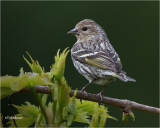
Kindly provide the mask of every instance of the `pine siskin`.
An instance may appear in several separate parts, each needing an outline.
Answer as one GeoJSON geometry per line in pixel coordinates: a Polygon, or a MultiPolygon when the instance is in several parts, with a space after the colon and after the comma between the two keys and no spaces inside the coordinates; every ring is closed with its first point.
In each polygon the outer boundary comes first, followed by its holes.
{"type": "MultiPolygon", "coordinates": [[[[77,41],[73,46],[71,50],[71,56],[75,67],[78,71],[81,74],[90,82],[85,86],[83,87],[81,91],[86,93],[86,87],[92,83],[98,84],[100,85],[104,85],[105,89],[106,85],[117,78],[125,82],[130,81],[136,82],[137,81],[133,79],[129,77],[128,77],[124,71],[122,71],[122,65],[119,56],[114,49],[110,43],[104,30],[94,21],[90,19],[86,19],[81,21],[76,25],[74,29],[68,32],[68,34],[72,34],[76,36],[77,37],[77,41]]],[[[102,102],[103,98],[104,88],[99,94],[102,102]]]]}

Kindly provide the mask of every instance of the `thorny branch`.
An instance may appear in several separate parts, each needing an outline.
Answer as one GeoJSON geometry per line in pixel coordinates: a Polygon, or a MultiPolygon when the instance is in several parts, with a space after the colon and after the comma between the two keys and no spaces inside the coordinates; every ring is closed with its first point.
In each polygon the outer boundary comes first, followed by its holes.
{"type": "MultiPolygon", "coordinates": [[[[107,97],[104,96],[102,103],[105,104],[113,106],[115,106],[119,107],[123,109],[127,108],[128,109],[133,110],[133,109],[146,112],[157,114],[160,114],[160,108],[158,108],[150,106],[137,103],[136,102],[125,99],[119,99],[107,97]]],[[[78,99],[82,99],[95,102],[100,102],[100,98],[95,94],[88,93],[88,95],[87,99],[85,94],[81,92],[77,92],[76,98],[78,99]]],[[[51,93],[49,88],[50,87],[46,86],[35,85],[34,87],[36,92],[39,93],[44,93],[49,94],[51,93]]],[[[28,88],[25,88],[20,91],[21,92],[30,92],[32,91],[28,88]]],[[[74,90],[71,90],[70,95],[72,98],[74,91],[74,90]]]]}

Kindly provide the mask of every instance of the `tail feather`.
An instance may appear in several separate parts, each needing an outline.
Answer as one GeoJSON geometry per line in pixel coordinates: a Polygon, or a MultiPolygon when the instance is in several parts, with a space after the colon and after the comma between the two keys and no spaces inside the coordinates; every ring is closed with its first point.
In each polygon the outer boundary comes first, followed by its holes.
{"type": "Polygon", "coordinates": [[[116,77],[125,82],[129,81],[136,82],[136,80],[132,78],[127,76],[122,72],[122,73],[117,74],[118,76],[116,77]]]}
{"type": "Polygon", "coordinates": [[[103,74],[116,77],[117,78],[125,82],[129,81],[136,82],[136,80],[130,77],[126,76],[126,73],[123,71],[120,72],[122,73],[118,73],[106,71],[107,72],[103,72],[103,74]]]}

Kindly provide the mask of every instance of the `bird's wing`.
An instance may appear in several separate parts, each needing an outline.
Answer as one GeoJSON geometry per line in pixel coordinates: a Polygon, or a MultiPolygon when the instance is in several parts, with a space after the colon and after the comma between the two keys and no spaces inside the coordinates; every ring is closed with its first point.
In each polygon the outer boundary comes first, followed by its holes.
{"type": "Polygon", "coordinates": [[[111,59],[109,60],[113,60],[111,61],[115,63],[115,67],[118,73],[119,72],[120,72],[122,68],[121,60],[120,60],[119,56],[116,52],[112,45],[110,43],[108,39],[109,38],[105,38],[105,41],[100,38],[98,38],[99,40],[98,45],[99,43],[99,47],[102,48],[100,50],[106,53],[109,58],[111,59]]]}
{"type": "Polygon", "coordinates": [[[114,49],[110,49],[112,50],[106,50],[108,55],[110,59],[110,61],[111,59],[113,63],[114,62],[116,70],[118,71],[116,72],[121,72],[122,66],[121,60],[120,60],[119,56],[114,49]]]}
{"type": "Polygon", "coordinates": [[[74,52],[72,53],[72,57],[76,60],[82,63],[88,64],[89,65],[94,66],[101,69],[114,71],[115,73],[116,69],[116,66],[113,60],[108,56],[107,55],[105,52],[101,51],[97,51],[83,50],[79,50],[81,51],[74,52]]]}

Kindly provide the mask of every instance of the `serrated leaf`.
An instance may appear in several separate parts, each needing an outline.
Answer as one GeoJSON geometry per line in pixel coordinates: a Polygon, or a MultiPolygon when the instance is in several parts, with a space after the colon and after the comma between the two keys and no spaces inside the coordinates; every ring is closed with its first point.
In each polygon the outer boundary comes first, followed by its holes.
{"type": "Polygon", "coordinates": [[[47,79],[47,77],[40,76],[39,74],[35,73],[25,73],[23,76],[19,77],[20,78],[14,81],[10,84],[11,90],[15,91],[19,91],[23,88],[26,87],[30,87],[36,85],[46,85],[53,84],[45,79],[47,79]]]}
{"type": "MultiPolygon", "coordinates": [[[[18,126],[19,127],[28,127],[34,123],[38,116],[39,112],[38,106],[37,108],[35,105],[31,105],[29,102],[25,102],[25,105],[17,106],[19,105],[12,105],[18,110],[19,114],[17,114],[14,116],[18,119],[16,119],[16,123],[18,126]]],[[[10,125],[10,127],[14,127],[14,125],[13,120],[11,120],[8,122],[6,123],[10,125]]]]}
{"type": "Polygon", "coordinates": [[[61,81],[61,84],[59,88],[58,101],[58,102],[60,106],[60,108],[66,107],[68,105],[70,98],[69,94],[71,89],[70,89],[69,85],[68,87],[65,79],[64,76],[61,81]]]}
{"type": "Polygon", "coordinates": [[[28,75],[30,79],[29,80],[29,84],[28,82],[29,85],[27,86],[40,85],[53,85],[51,81],[50,80],[49,76],[46,74],[38,75],[40,74],[34,73],[28,72],[30,73],[25,73],[25,75],[28,75]]]}
{"type": "Polygon", "coordinates": [[[28,86],[29,78],[29,76],[27,75],[23,75],[22,77],[18,77],[20,78],[18,79],[15,81],[14,81],[10,84],[11,90],[15,91],[19,91],[23,88],[28,86]]]}
{"type": "MultiPolygon", "coordinates": [[[[89,126],[90,128],[93,127],[99,127],[99,112],[96,105],[94,107],[94,114],[92,115],[92,119],[89,126]]],[[[102,125],[102,127],[103,127],[103,126],[102,125]]]]}
{"type": "Polygon", "coordinates": [[[67,122],[67,127],[69,127],[75,119],[77,115],[77,108],[75,96],[76,96],[77,91],[75,91],[72,98],[70,98],[70,102],[66,108],[64,114],[64,118],[67,122]]]}
{"type": "Polygon", "coordinates": [[[48,85],[53,83],[49,82],[49,79],[48,81],[45,79],[48,79],[41,76],[37,75],[35,76],[34,77],[29,80],[31,81],[29,81],[31,85],[48,85]]]}
{"type": "Polygon", "coordinates": [[[98,104],[99,103],[88,101],[83,101],[81,105],[81,103],[79,99],[76,99],[77,107],[77,116],[75,120],[75,121],[84,123],[88,123],[90,122],[89,115],[93,115],[95,112],[94,107],[96,107],[98,111],[99,115],[102,115],[102,119],[99,124],[101,127],[105,122],[106,118],[108,118],[112,119],[117,120],[117,119],[109,115],[108,112],[107,108],[102,105],[101,106],[100,108],[98,104]],[[104,118],[105,116],[105,120],[104,118]]]}
{"type": "Polygon", "coordinates": [[[88,117],[87,112],[79,111],[77,111],[77,115],[74,121],[84,123],[88,123],[88,125],[90,120],[89,119],[89,115],[88,117]]]}
{"type": "MultiPolygon", "coordinates": [[[[98,127],[104,127],[105,124],[106,122],[106,119],[109,118],[107,117],[107,113],[105,112],[104,113],[99,113],[99,116],[100,116],[99,124],[98,127]],[[106,118],[107,117],[107,118],[106,118]]],[[[98,108],[97,108],[98,109],[98,108]]]]}
{"type": "Polygon", "coordinates": [[[39,110],[37,106],[33,105],[32,106],[29,102],[25,102],[26,105],[16,106],[18,105],[13,105],[16,109],[17,107],[18,112],[24,117],[34,118],[38,118],[37,117],[39,113],[39,110]]]}
{"type": "Polygon", "coordinates": [[[31,61],[31,63],[23,56],[24,59],[27,63],[31,69],[33,73],[34,72],[40,74],[44,73],[44,68],[42,68],[37,60],[35,62],[29,53],[27,52],[28,55],[31,61]]]}
{"type": "Polygon", "coordinates": [[[53,65],[52,66],[50,71],[53,76],[55,77],[58,82],[60,82],[64,74],[65,64],[66,58],[69,51],[70,50],[66,50],[69,48],[66,48],[60,55],[60,50],[58,50],[57,55],[56,57],[55,55],[55,64],[53,65]]]}
{"type": "MultiPolygon", "coordinates": [[[[18,127],[27,127],[35,123],[35,127],[46,126],[46,123],[48,126],[64,127],[69,126],[71,125],[73,121],[75,121],[83,123],[88,123],[92,122],[90,126],[95,127],[101,127],[105,126],[106,118],[116,119],[108,114],[107,108],[103,106],[99,107],[97,103],[89,101],[83,101],[82,105],[79,100],[75,98],[75,94],[71,99],[69,95],[71,89],[67,84],[67,83],[64,77],[65,61],[69,50],[65,49],[60,55],[60,50],[58,50],[57,55],[56,57],[55,55],[55,63],[51,68],[50,72],[46,73],[45,73],[43,68],[40,65],[38,61],[34,61],[31,56],[27,53],[30,58],[31,62],[30,62],[24,57],[25,60],[28,64],[33,72],[34,73],[31,72],[25,73],[22,67],[20,70],[20,73],[18,77],[13,77],[7,76],[2,82],[1,87],[3,92],[2,93],[2,97],[6,96],[10,94],[14,91],[18,91],[25,87],[32,87],[35,85],[49,85],[51,91],[53,103],[49,102],[46,106],[48,96],[46,95],[33,93],[38,97],[37,100],[41,108],[44,108],[42,112],[36,106],[32,105],[28,102],[27,101],[25,105],[20,106],[14,105],[13,106],[17,108],[17,109],[20,114],[16,114],[15,116],[23,117],[23,119],[16,120],[18,127]],[[92,120],[90,120],[91,115],[92,116],[92,120]],[[47,123],[45,122],[49,122],[49,125],[47,123]]],[[[11,126],[14,126],[12,121],[10,121],[11,126]]]]}
{"type": "Polygon", "coordinates": [[[60,84],[61,83],[62,84],[58,85],[57,84],[55,88],[54,86],[55,90],[57,87],[58,86],[58,97],[56,107],[56,111],[55,120],[56,124],[60,124],[62,123],[64,108],[69,104],[70,96],[69,97],[70,89],[68,85],[67,87],[67,84],[64,78],[64,76],[61,80],[60,84]]]}
{"type": "Polygon", "coordinates": [[[7,76],[2,76],[0,80],[0,87],[3,87],[10,88],[10,86],[12,82],[20,79],[20,77],[12,76],[11,76],[5,75],[7,76]]]}
{"type": "Polygon", "coordinates": [[[0,98],[3,98],[13,93],[15,91],[11,89],[11,84],[16,81],[20,79],[20,77],[11,76],[5,75],[7,76],[2,76],[0,79],[0,87],[1,91],[0,98]]]}
{"type": "Polygon", "coordinates": [[[89,127],[104,127],[105,123],[106,123],[107,115],[107,111],[108,110],[104,109],[102,114],[102,109],[100,112],[98,107],[95,103],[94,108],[94,113],[92,117],[92,119],[90,123],[89,127]]]}
{"type": "Polygon", "coordinates": [[[44,74],[40,75],[36,73],[30,73],[32,72],[24,73],[21,68],[21,71],[20,76],[14,77],[16,76],[2,76],[0,80],[1,95],[0,95],[1,97],[0,98],[3,98],[11,94],[16,91],[20,91],[22,88],[26,87],[30,87],[36,85],[53,85],[53,84],[50,79],[48,75],[49,74],[44,74]]]}

